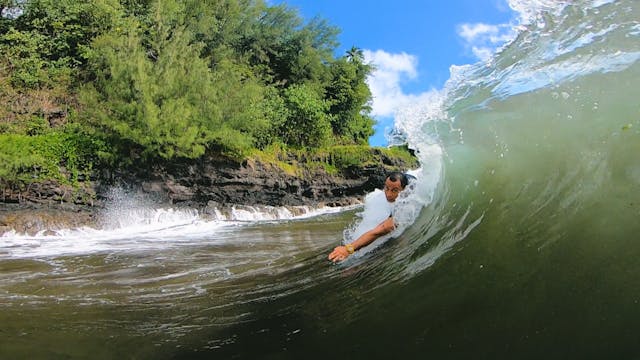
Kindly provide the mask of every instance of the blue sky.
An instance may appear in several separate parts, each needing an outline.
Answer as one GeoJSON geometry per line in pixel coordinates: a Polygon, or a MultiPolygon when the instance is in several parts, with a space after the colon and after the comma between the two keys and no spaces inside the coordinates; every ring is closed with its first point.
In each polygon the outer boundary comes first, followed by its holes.
{"type": "Polygon", "coordinates": [[[332,25],[341,29],[337,56],[341,56],[353,46],[363,49],[366,61],[374,64],[377,68],[368,81],[374,97],[372,115],[378,122],[376,133],[370,140],[371,145],[385,145],[384,130],[392,126],[394,111],[426,97],[430,91],[441,88],[449,76],[449,66],[469,64],[483,60],[497,47],[512,36],[512,26],[516,23],[517,13],[511,9],[506,0],[285,0],[274,0],[270,3],[285,3],[290,7],[298,10],[301,16],[307,20],[317,16],[325,19],[332,25]]]}

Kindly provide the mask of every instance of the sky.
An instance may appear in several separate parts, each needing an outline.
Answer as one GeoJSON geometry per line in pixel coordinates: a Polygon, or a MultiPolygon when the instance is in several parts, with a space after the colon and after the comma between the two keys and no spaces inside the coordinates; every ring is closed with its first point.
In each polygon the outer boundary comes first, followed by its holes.
{"type": "Polygon", "coordinates": [[[272,5],[283,3],[296,10],[307,21],[316,16],[327,20],[330,25],[338,27],[341,31],[338,37],[339,45],[336,56],[343,56],[353,45],[363,50],[366,62],[374,64],[376,69],[367,80],[373,96],[372,115],[377,122],[375,135],[370,138],[370,144],[376,146],[386,146],[385,132],[392,128],[394,114],[397,110],[428,96],[429,92],[442,88],[449,76],[451,65],[465,65],[484,60],[498,47],[511,37],[517,14],[509,6],[506,0],[287,0],[271,0],[272,5]]]}

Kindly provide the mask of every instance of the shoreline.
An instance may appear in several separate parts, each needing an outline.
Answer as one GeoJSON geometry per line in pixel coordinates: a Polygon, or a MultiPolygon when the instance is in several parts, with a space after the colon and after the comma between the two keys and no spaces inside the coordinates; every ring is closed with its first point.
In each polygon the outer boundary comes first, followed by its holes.
{"type": "MultiPolygon", "coordinates": [[[[0,204],[0,237],[11,232],[20,235],[33,236],[37,234],[53,235],[60,230],[67,230],[88,227],[98,230],[113,228],[113,219],[109,219],[115,210],[105,207],[68,206],[47,208],[32,206],[32,204],[0,204]]],[[[163,210],[174,211],[195,211],[202,220],[209,221],[238,221],[281,220],[304,216],[328,208],[345,209],[363,204],[361,200],[353,198],[348,205],[333,206],[320,203],[313,205],[284,206],[230,204],[223,207],[218,207],[211,204],[204,207],[196,207],[158,203],[153,205],[144,205],[125,209],[122,216],[127,216],[127,211],[156,212],[163,210]]]]}
{"type": "Polygon", "coordinates": [[[293,174],[271,163],[253,160],[238,164],[218,159],[208,159],[208,161],[188,161],[177,163],[158,164],[149,169],[113,172],[102,170],[92,179],[75,186],[61,184],[51,180],[31,184],[20,190],[3,187],[0,205],[0,235],[12,230],[18,233],[32,235],[38,233],[85,226],[100,228],[104,211],[115,204],[123,210],[141,207],[148,209],[172,208],[196,210],[205,217],[228,213],[235,209],[249,209],[253,207],[293,208],[306,206],[310,208],[329,207],[342,207],[360,204],[366,194],[381,186],[387,171],[407,171],[412,164],[386,159],[375,165],[352,166],[342,172],[331,174],[321,167],[311,167],[299,164],[300,171],[293,174]]]}

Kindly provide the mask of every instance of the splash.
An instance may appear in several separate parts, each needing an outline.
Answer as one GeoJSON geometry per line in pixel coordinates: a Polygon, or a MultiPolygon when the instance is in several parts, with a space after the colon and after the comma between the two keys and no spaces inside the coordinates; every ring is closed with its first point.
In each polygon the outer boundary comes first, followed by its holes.
{"type": "Polygon", "coordinates": [[[284,207],[260,206],[233,206],[226,208],[208,207],[201,211],[191,208],[175,208],[163,207],[157,202],[141,194],[121,188],[113,188],[108,193],[108,202],[104,210],[99,213],[98,227],[85,227],[67,229],[43,230],[34,235],[22,234],[12,231],[5,232],[0,238],[0,258],[50,258],[54,257],[119,252],[144,252],[152,250],[160,251],[177,247],[185,247],[197,245],[224,243],[237,240],[222,239],[214,235],[232,231],[239,226],[248,226],[269,222],[301,220],[348,210],[358,206],[344,207],[316,207],[306,206],[284,207]]]}

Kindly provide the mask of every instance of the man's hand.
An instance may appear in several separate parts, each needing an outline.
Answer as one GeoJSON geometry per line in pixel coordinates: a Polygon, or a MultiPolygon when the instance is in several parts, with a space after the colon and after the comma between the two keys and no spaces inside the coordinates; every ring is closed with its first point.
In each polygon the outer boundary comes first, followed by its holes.
{"type": "Polygon", "coordinates": [[[328,259],[331,261],[336,262],[341,261],[345,259],[350,255],[349,252],[345,246],[338,246],[329,254],[328,259]]]}

